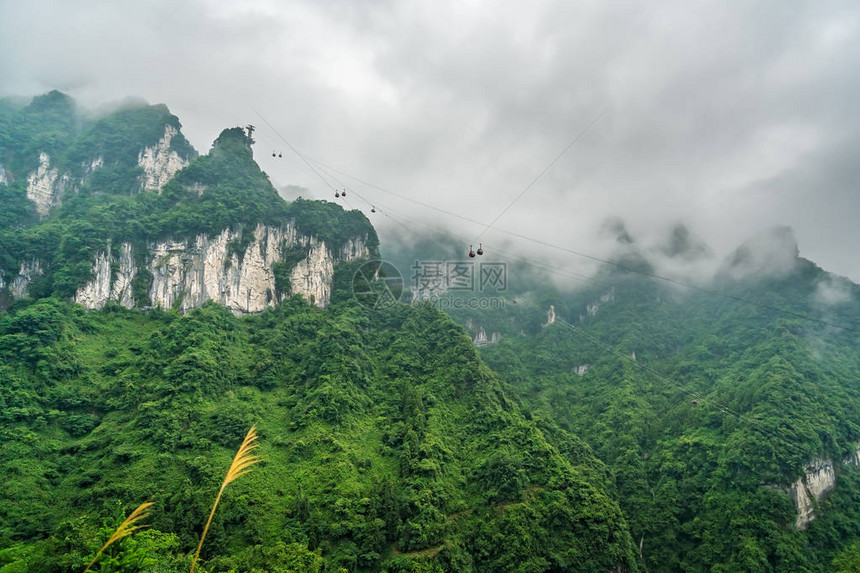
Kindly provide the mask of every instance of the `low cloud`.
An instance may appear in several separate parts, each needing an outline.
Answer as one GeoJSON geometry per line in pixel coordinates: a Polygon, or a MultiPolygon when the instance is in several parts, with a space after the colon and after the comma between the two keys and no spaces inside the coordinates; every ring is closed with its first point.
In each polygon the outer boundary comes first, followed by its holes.
{"type": "Polygon", "coordinates": [[[758,233],[738,247],[726,260],[720,272],[736,280],[751,278],[776,278],[785,276],[794,271],[797,267],[799,251],[794,232],[790,227],[780,226],[758,233]]]}
{"type": "Polygon", "coordinates": [[[828,275],[818,282],[812,296],[813,301],[819,305],[827,307],[848,303],[852,301],[852,284],[846,279],[832,275],[828,275]]]}
{"type": "MultiPolygon", "coordinates": [[[[223,0],[131,3],[102,0],[0,0],[1,95],[30,95],[63,88],[87,107],[133,95],[168,105],[197,149],[206,150],[224,127],[255,123],[258,161],[279,189],[289,184],[304,188],[303,196],[330,197],[337,178],[354,188],[381,212],[399,213],[452,231],[464,247],[485,229],[448,215],[452,212],[486,224],[503,213],[495,226],[481,236],[486,248],[501,248],[508,237],[514,250],[526,256],[556,256],[566,268],[570,258],[495,230],[505,229],[555,245],[605,258],[626,236],[617,232],[610,247],[597,230],[609,216],[623,217],[626,235],[645,245],[661,245],[667,229],[679,220],[703,238],[719,258],[731,252],[743,237],[776,225],[791,225],[804,248],[803,255],[830,270],[860,281],[856,244],[860,244],[860,196],[856,192],[860,117],[855,111],[860,82],[860,4],[825,0],[797,0],[788,11],[780,0],[691,3],[579,3],[545,0],[375,2],[230,2],[223,0]],[[288,146],[339,170],[310,169],[288,146]],[[405,200],[340,175],[343,171],[400,194],[405,200]],[[605,113],[577,143],[558,156],[603,109],[605,113]]],[[[379,228],[400,226],[402,220],[374,218],[379,228]]],[[[665,244],[667,265],[684,258],[665,244]]]]}

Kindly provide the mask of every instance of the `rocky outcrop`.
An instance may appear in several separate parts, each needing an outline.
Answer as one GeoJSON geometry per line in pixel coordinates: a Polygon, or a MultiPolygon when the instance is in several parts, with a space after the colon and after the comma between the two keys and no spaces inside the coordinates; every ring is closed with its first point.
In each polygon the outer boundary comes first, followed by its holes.
{"type": "Polygon", "coordinates": [[[584,376],[587,371],[589,370],[590,366],[589,364],[583,364],[574,367],[574,373],[579,376],[584,376]]]}
{"type": "MultiPolygon", "coordinates": [[[[293,294],[300,294],[322,308],[330,303],[335,262],[369,257],[367,246],[362,238],[354,238],[334,256],[326,244],[314,238],[300,235],[291,224],[280,227],[257,225],[249,244],[242,246],[242,229],[224,231],[215,237],[200,235],[189,241],[164,241],[149,245],[143,266],[151,278],[149,296],[151,305],[166,308],[177,307],[184,311],[200,306],[208,301],[218,302],[237,314],[258,312],[293,294]],[[275,280],[275,265],[285,260],[288,250],[295,247],[307,248],[307,256],[290,269],[290,292],[278,292],[275,280]]],[[[132,285],[139,272],[131,246],[124,243],[116,257],[110,248],[97,256],[92,268],[93,279],[76,292],[75,301],[88,308],[101,308],[110,299],[132,308],[141,301],[134,301],[132,285]]]]}
{"type": "Polygon", "coordinates": [[[92,268],[93,279],[83,287],[76,292],[75,301],[83,306],[91,309],[103,307],[108,300],[114,300],[127,307],[132,308],[137,304],[132,295],[132,282],[136,275],[138,270],[134,262],[131,245],[125,243],[121,245],[119,256],[115,262],[110,244],[107,251],[97,256],[92,268]]]}
{"type": "Polygon", "coordinates": [[[92,159],[89,163],[85,162],[82,165],[82,172],[83,174],[82,181],[87,179],[91,175],[98,169],[104,166],[104,161],[102,156],[99,156],[92,159]]]}
{"type": "Polygon", "coordinates": [[[28,287],[35,278],[43,275],[42,263],[38,260],[33,260],[21,264],[18,274],[15,275],[8,280],[2,271],[0,271],[0,289],[4,289],[8,288],[9,292],[13,299],[18,300],[28,296],[28,287]]]}
{"type": "MultiPolygon", "coordinates": [[[[609,291],[600,296],[599,300],[586,305],[586,311],[588,316],[595,316],[603,304],[609,304],[615,302],[615,288],[613,285],[609,291]]],[[[580,322],[585,318],[580,315],[580,322]]]]}
{"type": "Polygon", "coordinates": [[[547,323],[543,326],[548,326],[556,322],[557,316],[555,310],[554,305],[550,305],[549,309],[547,311],[547,323]]]}
{"type": "Polygon", "coordinates": [[[796,528],[804,531],[815,517],[815,506],[829,493],[836,487],[836,477],[832,461],[825,459],[813,459],[804,469],[804,475],[791,485],[790,494],[794,501],[797,509],[796,528]]]}
{"type": "Polygon", "coordinates": [[[326,306],[330,300],[334,269],[333,259],[329,253],[325,243],[311,243],[307,258],[299,262],[291,271],[290,278],[293,294],[298,293],[320,306],[326,306]]]}
{"type": "Polygon", "coordinates": [[[477,346],[482,347],[497,343],[501,337],[500,333],[494,331],[489,338],[483,326],[473,340],[473,343],[477,346]]]}
{"type": "Polygon", "coordinates": [[[67,176],[60,176],[58,170],[50,166],[50,157],[42,151],[39,158],[40,164],[36,171],[28,176],[27,198],[34,202],[40,217],[46,217],[53,207],[59,204],[63,189],[69,180],[67,176]]]}
{"type": "Polygon", "coordinates": [[[141,179],[141,186],[143,190],[161,191],[162,187],[181,169],[188,165],[188,161],[182,157],[170,147],[172,138],[178,133],[177,129],[170,125],[166,125],[164,135],[154,146],[143,149],[138,156],[138,166],[144,170],[141,179]]]}
{"type": "Polygon", "coordinates": [[[0,184],[9,184],[9,179],[5,169],[1,163],[0,165],[0,184]]]}
{"type": "Polygon", "coordinates": [[[851,465],[856,467],[860,467],[860,445],[859,443],[853,452],[843,459],[843,465],[851,465]]]}

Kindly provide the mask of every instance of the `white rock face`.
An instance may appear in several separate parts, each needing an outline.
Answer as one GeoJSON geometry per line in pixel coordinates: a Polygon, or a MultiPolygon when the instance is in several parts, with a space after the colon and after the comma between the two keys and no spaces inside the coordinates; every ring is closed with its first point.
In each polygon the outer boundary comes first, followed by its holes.
{"type": "Polygon", "coordinates": [[[100,156],[95,158],[88,164],[85,161],[82,165],[83,177],[85,179],[94,173],[98,169],[104,165],[103,157],[100,156]]]}
{"type": "Polygon", "coordinates": [[[24,298],[28,295],[28,288],[34,277],[44,275],[41,266],[41,261],[34,260],[27,263],[22,263],[18,274],[12,278],[8,285],[4,282],[1,288],[7,286],[13,298],[16,300],[24,298]]]}
{"type": "Polygon", "coordinates": [[[341,249],[339,259],[348,262],[368,257],[368,250],[364,238],[355,237],[348,240],[341,249]]]}
{"type": "Polygon", "coordinates": [[[325,244],[321,242],[312,242],[308,256],[305,260],[301,261],[292,269],[290,277],[293,294],[301,294],[307,299],[322,307],[327,306],[330,300],[331,290],[334,271],[333,259],[329,254],[325,244]]]}
{"type": "MultiPolygon", "coordinates": [[[[615,302],[615,289],[613,285],[609,291],[600,296],[599,302],[595,302],[590,304],[587,304],[586,309],[588,316],[592,316],[596,315],[600,308],[602,304],[607,304],[615,302]]],[[[582,320],[582,317],[579,319],[582,320]]]]}
{"type": "Polygon", "coordinates": [[[138,164],[144,171],[141,181],[142,190],[149,190],[161,192],[162,187],[181,169],[189,163],[181,157],[174,151],[170,149],[170,143],[172,139],[178,132],[173,126],[167,125],[163,136],[154,146],[146,148],[139,153],[138,164]]]}
{"type": "MultiPolygon", "coordinates": [[[[283,260],[287,249],[298,245],[308,248],[308,255],[290,271],[291,293],[281,293],[281,298],[294,294],[300,294],[322,308],[330,303],[335,260],[325,243],[298,234],[293,226],[274,227],[258,225],[254,231],[253,238],[242,253],[235,252],[232,246],[243,237],[240,230],[226,230],[213,238],[201,234],[191,241],[164,241],[149,246],[146,268],[153,276],[149,294],[152,305],[170,309],[176,304],[183,311],[198,307],[211,300],[224,305],[236,314],[255,313],[279,302],[275,289],[274,265],[283,260]]],[[[110,250],[97,256],[93,264],[94,279],[76,293],[75,301],[88,308],[101,308],[109,300],[115,300],[124,306],[133,307],[136,303],[132,296],[131,284],[138,272],[130,244],[123,244],[116,258],[110,250]]],[[[370,256],[363,239],[354,239],[340,253],[356,258],[370,256]]]]}
{"type": "Polygon", "coordinates": [[[860,445],[859,443],[855,450],[848,456],[843,460],[843,465],[852,465],[856,467],[860,467],[860,445]]]}
{"type": "Polygon", "coordinates": [[[600,303],[610,303],[615,301],[615,289],[613,285],[609,291],[600,296],[600,303]]]}
{"type": "Polygon", "coordinates": [[[547,322],[544,326],[548,326],[555,323],[557,318],[556,313],[554,307],[554,305],[550,305],[550,306],[546,314],[547,314],[547,322]]]}
{"type": "Polygon", "coordinates": [[[58,204],[64,187],[67,182],[67,177],[60,177],[57,168],[50,168],[50,157],[43,151],[40,155],[40,165],[37,170],[28,176],[27,197],[35,203],[37,211],[41,217],[47,216],[51,209],[58,204]]]}
{"type": "Polygon", "coordinates": [[[103,307],[108,300],[114,300],[125,306],[130,308],[135,306],[135,301],[132,296],[131,283],[137,273],[137,269],[134,263],[131,245],[124,242],[121,247],[117,262],[118,266],[116,276],[112,276],[112,266],[113,258],[110,244],[106,253],[101,253],[97,256],[92,268],[94,279],[76,292],[75,302],[87,308],[92,309],[103,307]]]}
{"type": "Polygon", "coordinates": [[[8,184],[9,182],[5,169],[1,163],[0,165],[0,184],[8,184]]]}
{"type": "Polygon", "coordinates": [[[795,502],[797,510],[796,528],[804,531],[815,517],[813,500],[818,503],[835,488],[836,478],[832,461],[825,459],[813,459],[804,469],[804,476],[793,483],[790,489],[790,494],[795,502]]]}
{"type": "Polygon", "coordinates": [[[493,332],[489,338],[485,330],[482,326],[480,330],[473,340],[473,343],[477,346],[481,347],[496,343],[500,340],[501,336],[499,332],[493,332]]]}

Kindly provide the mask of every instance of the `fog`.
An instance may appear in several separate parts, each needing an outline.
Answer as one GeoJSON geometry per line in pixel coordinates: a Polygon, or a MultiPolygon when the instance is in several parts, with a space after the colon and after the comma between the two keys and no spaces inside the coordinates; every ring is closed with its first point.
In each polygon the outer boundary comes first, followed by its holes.
{"type": "Polygon", "coordinates": [[[480,241],[488,252],[549,257],[566,270],[586,263],[569,251],[607,258],[620,246],[607,232],[606,221],[622,221],[627,234],[671,271],[705,259],[719,263],[749,237],[780,225],[792,228],[801,256],[860,283],[858,161],[860,116],[855,112],[860,74],[860,5],[853,2],[802,1],[618,2],[343,2],[150,1],[144,2],[0,0],[0,96],[29,96],[59,88],[91,108],[132,96],[167,105],[182,120],[184,134],[203,153],[223,127],[256,124],[256,158],[285,195],[334,199],[333,188],[351,189],[343,205],[367,212],[385,240],[402,241],[404,232],[450,232],[459,252],[480,241]],[[695,256],[673,253],[670,239],[681,224],[695,240],[695,256]]]}

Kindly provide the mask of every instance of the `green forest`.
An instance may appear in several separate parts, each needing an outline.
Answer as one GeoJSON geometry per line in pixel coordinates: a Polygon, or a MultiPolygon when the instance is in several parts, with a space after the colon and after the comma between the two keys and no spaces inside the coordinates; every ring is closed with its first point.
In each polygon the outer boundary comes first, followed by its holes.
{"type": "MultiPolygon", "coordinates": [[[[171,144],[188,163],[159,192],[141,191],[138,153],[180,122],[163,106],[133,102],[97,118],[57,91],[23,103],[0,99],[0,162],[11,176],[0,190],[0,402],[0,573],[57,572],[189,572],[214,500],[220,498],[195,565],[203,572],[839,572],[860,571],[860,316],[860,288],[797,256],[785,273],[719,276],[712,288],[693,288],[661,280],[642,257],[619,258],[576,289],[558,286],[541,266],[510,259],[508,286],[485,294],[505,301],[499,308],[441,310],[430,301],[371,308],[353,295],[353,277],[365,260],[335,262],[330,305],[322,308],[295,294],[257,314],[237,316],[212,301],[183,314],[176,308],[146,308],[147,276],[140,278],[136,309],[113,302],[90,312],[71,301],[76,290],[91,278],[93,257],[111,243],[131,242],[142,257],[151,242],[286,223],[337,248],[353,237],[366,235],[371,259],[383,254],[404,271],[412,262],[458,256],[428,241],[383,246],[365,215],[324,201],[283,201],[253,158],[253,141],[243,128],[225,128],[206,155],[198,155],[178,131],[171,144]],[[40,217],[27,195],[27,174],[38,167],[42,152],[74,183],[49,215],[40,217]],[[833,484],[811,507],[813,518],[798,526],[795,485],[812,463],[832,468],[833,484]],[[219,492],[236,453],[253,426],[257,463],[219,492]],[[20,266],[38,258],[44,270],[18,298],[7,284],[20,266]],[[498,341],[478,347],[471,339],[481,328],[498,341]],[[91,174],[84,169],[97,155],[105,162],[91,174]]],[[[280,293],[289,293],[289,268],[308,254],[298,248],[274,271],[280,293]]]]}

